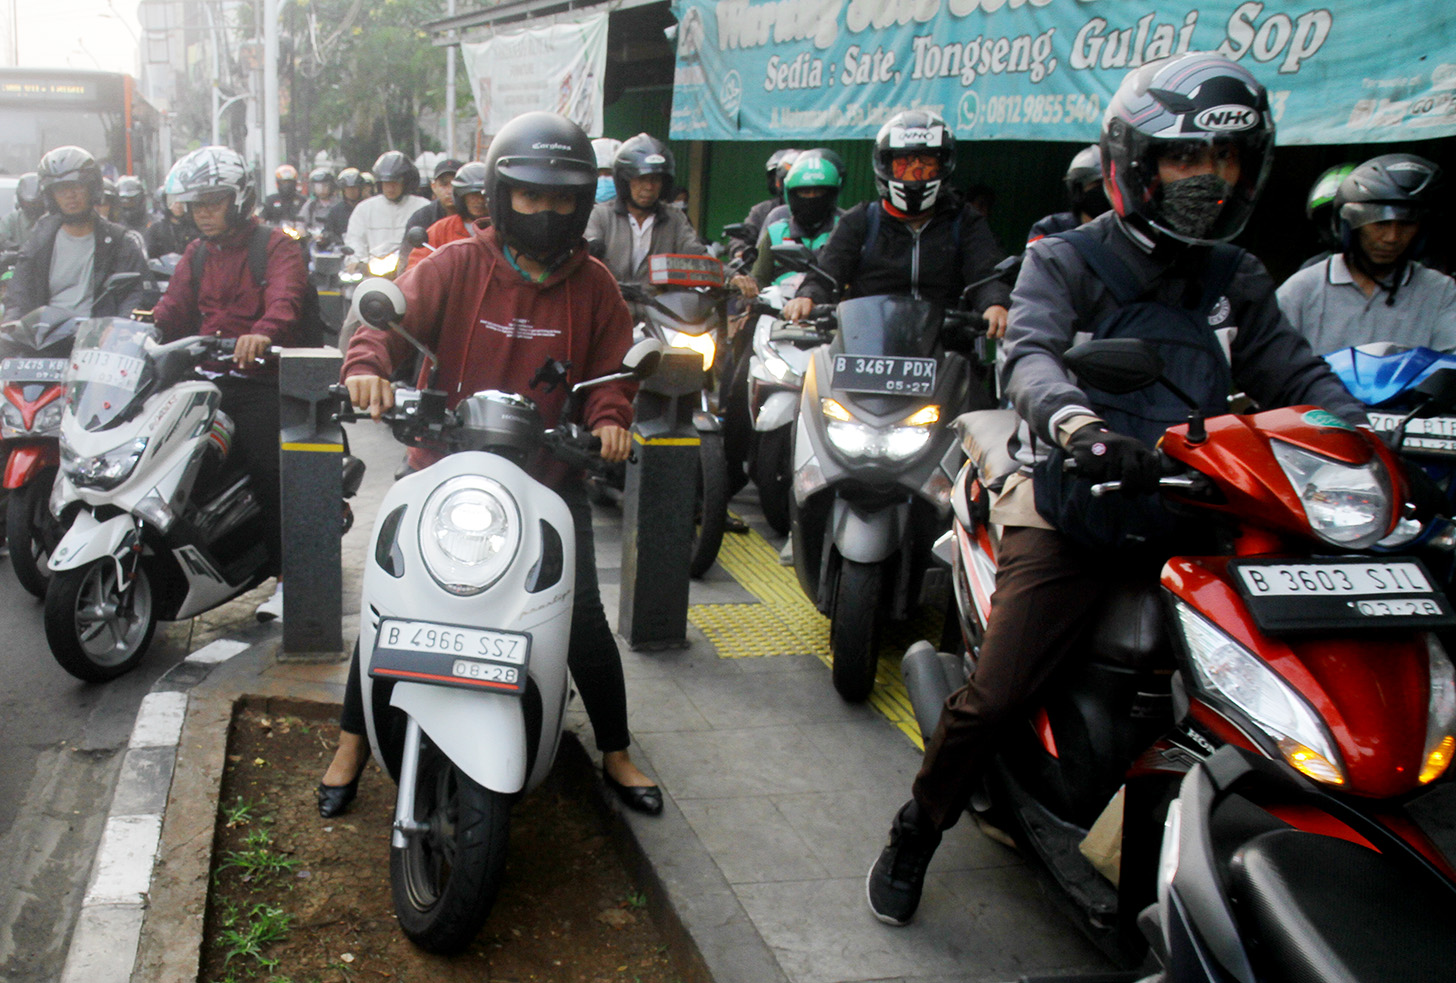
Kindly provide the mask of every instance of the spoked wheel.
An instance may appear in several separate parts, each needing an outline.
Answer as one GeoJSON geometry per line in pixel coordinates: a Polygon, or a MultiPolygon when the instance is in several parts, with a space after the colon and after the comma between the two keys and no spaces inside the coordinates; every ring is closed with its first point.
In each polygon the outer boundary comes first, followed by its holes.
{"type": "Polygon", "coordinates": [[[401,929],[417,946],[436,954],[458,953],[470,944],[493,908],[504,872],[512,797],[483,788],[459,770],[426,739],[421,744],[421,756],[414,807],[415,820],[428,825],[427,831],[409,836],[406,848],[391,848],[390,870],[394,908],[401,929]]]}
{"type": "Polygon", "coordinates": [[[139,564],[129,584],[119,581],[116,561],[109,555],[78,569],[62,571],[51,577],[45,596],[45,624],[47,639],[53,656],[65,670],[83,681],[102,682],[115,678],[133,669],[147,650],[157,622],[150,579],[145,564],[139,564]]]}
{"type": "Polygon", "coordinates": [[[777,429],[756,434],[757,440],[752,477],[759,491],[760,505],[767,523],[780,535],[786,535],[790,526],[789,507],[792,479],[792,425],[786,425],[777,429]]]}
{"type": "Polygon", "coordinates": [[[698,484],[695,499],[695,527],[691,558],[690,573],[692,577],[701,577],[712,566],[719,552],[726,524],[728,503],[726,458],[721,434],[708,432],[700,435],[698,484]]]}
{"type": "Polygon", "coordinates": [[[864,701],[873,689],[878,663],[881,596],[883,573],[881,565],[842,560],[831,608],[831,628],[832,678],[835,689],[848,702],[864,701]]]}
{"type": "Polygon", "coordinates": [[[32,481],[10,493],[6,515],[6,536],[10,550],[11,563],[18,580],[27,591],[39,598],[45,597],[50,574],[47,564],[52,551],[59,541],[63,532],[58,521],[50,513],[49,500],[56,473],[55,469],[46,469],[32,481]]]}

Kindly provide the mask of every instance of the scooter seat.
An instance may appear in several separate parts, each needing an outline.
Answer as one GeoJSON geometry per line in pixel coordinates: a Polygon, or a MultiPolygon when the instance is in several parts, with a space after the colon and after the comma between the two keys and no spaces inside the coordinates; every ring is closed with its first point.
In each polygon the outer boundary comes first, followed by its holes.
{"type": "Polygon", "coordinates": [[[1318,983],[1433,983],[1451,980],[1456,969],[1456,893],[1431,877],[1403,866],[1371,849],[1340,839],[1292,829],[1281,829],[1256,835],[1234,854],[1229,889],[1236,909],[1259,943],[1246,946],[1263,978],[1318,983]]]}
{"type": "Polygon", "coordinates": [[[1172,663],[1172,652],[1159,584],[1152,578],[1140,578],[1122,583],[1107,592],[1104,609],[1095,629],[1092,640],[1092,655],[1095,660],[1134,670],[1149,670],[1169,667],[1172,663]]]}
{"type": "Polygon", "coordinates": [[[1019,425],[1020,417],[1013,409],[971,411],[958,416],[952,425],[961,436],[962,444],[968,459],[973,462],[982,483],[989,488],[998,489],[1005,478],[1018,469],[1019,465],[1008,451],[1008,443],[1019,425]]]}

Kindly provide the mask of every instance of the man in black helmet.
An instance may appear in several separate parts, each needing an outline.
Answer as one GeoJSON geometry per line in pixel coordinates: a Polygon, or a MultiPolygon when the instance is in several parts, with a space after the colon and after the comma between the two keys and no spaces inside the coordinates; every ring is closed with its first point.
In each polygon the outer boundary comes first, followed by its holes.
{"type": "Polygon", "coordinates": [[[675,163],[671,150],[662,142],[642,132],[624,142],[614,161],[613,176],[617,191],[617,200],[595,204],[586,228],[586,239],[604,244],[603,261],[619,282],[642,282],[646,280],[647,258],[654,254],[705,254],[707,250],[682,210],[667,207],[675,175],[675,163]]]}
{"type": "Polygon", "coordinates": [[[1370,342],[1387,342],[1456,352],[1456,281],[1417,262],[1440,189],[1441,173],[1436,164],[1410,153],[1391,153],[1360,163],[1344,177],[1332,199],[1340,245],[1337,252],[1291,276],[1277,291],[1280,308],[1316,351],[1324,354],[1370,342]]]}
{"type": "Polygon", "coordinates": [[[1166,364],[1206,406],[1227,402],[1230,379],[1267,408],[1312,402],[1358,422],[1364,411],[1279,313],[1268,274],[1254,256],[1226,244],[1243,229],[1269,171],[1274,127],[1265,90],[1247,70],[1215,54],[1193,53],[1149,63],[1126,77],[1106,111],[1101,145],[1106,189],[1113,208],[1081,228],[1030,243],[1012,298],[1003,377],[1022,422],[1006,448],[1021,467],[1006,477],[989,516],[1003,531],[997,555],[995,596],[973,675],[945,702],[908,800],[894,819],[887,842],[866,880],[870,910],[881,922],[905,926],[916,912],[928,866],[943,832],[956,823],[985,772],[999,727],[1017,721],[1046,681],[1084,651],[1110,586],[1138,576],[1154,577],[1166,556],[1165,540],[1098,548],[1056,507],[1056,480],[1066,459],[1076,461],[1077,477],[1063,484],[1085,492],[1087,482],[1121,481],[1124,494],[1105,507],[1140,516],[1160,476],[1156,424],[1109,426],[1114,409],[1080,388],[1062,357],[1081,331],[1101,338],[1120,326],[1163,347],[1166,364]]]}
{"type": "Polygon", "coordinates": [[[408,221],[415,212],[428,203],[416,194],[420,177],[418,169],[401,151],[387,151],[376,160],[373,172],[378,180],[381,193],[358,204],[350,214],[344,243],[354,252],[349,261],[349,268],[367,267],[373,275],[392,276],[400,266],[399,253],[408,221]],[[395,265],[389,265],[387,257],[395,258],[395,265]]]}
{"type": "Polygon", "coordinates": [[[1110,206],[1103,188],[1101,154],[1100,147],[1095,144],[1084,148],[1075,155],[1064,178],[1070,208],[1066,211],[1055,213],[1039,219],[1028,232],[1028,243],[1049,235],[1069,230],[1085,223],[1106,211],[1110,206]]]}
{"type": "MultiPolygon", "coordinates": [[[[418,227],[427,231],[437,222],[455,213],[455,199],[453,189],[453,180],[464,162],[450,158],[443,158],[435,164],[430,184],[431,200],[417,209],[406,222],[405,235],[412,228],[418,227]]],[[[400,248],[401,252],[401,270],[406,266],[413,247],[402,241],[400,248]]]]}
{"type": "Polygon", "coordinates": [[[144,272],[148,266],[140,243],[125,228],[98,216],[94,210],[104,191],[100,167],[86,150],[68,145],[48,152],[37,167],[43,196],[51,213],[41,218],[23,245],[6,298],[6,308],[20,314],[49,304],[86,316],[110,316],[130,312],[141,296],[141,284],[123,296],[102,294],[105,281],[116,272],[144,272]]]}
{"type": "Polygon", "coordinates": [[[16,189],[16,208],[0,222],[0,248],[16,250],[23,243],[45,211],[45,202],[41,191],[39,175],[35,172],[28,172],[19,178],[16,189]]]}

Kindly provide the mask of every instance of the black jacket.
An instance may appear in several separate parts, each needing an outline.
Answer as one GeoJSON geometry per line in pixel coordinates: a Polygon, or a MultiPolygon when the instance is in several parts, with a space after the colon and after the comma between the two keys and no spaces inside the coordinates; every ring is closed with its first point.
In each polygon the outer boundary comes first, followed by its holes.
{"type": "Polygon", "coordinates": [[[296,220],[306,199],[296,193],[286,197],[278,193],[266,197],[262,210],[262,219],[269,224],[277,224],[286,220],[296,220]]]}
{"type": "MultiPolygon", "coordinates": [[[[435,222],[444,218],[449,214],[438,199],[433,199],[428,204],[421,207],[414,212],[407,222],[405,231],[406,235],[411,228],[418,227],[428,230],[435,222]]],[[[414,249],[402,240],[400,250],[400,259],[399,270],[407,268],[409,255],[414,249]]]]}
{"type": "MultiPolygon", "coordinates": [[[[104,284],[112,274],[127,272],[147,272],[147,261],[137,237],[130,234],[126,228],[96,216],[93,220],[95,251],[92,276],[92,296],[97,299],[91,315],[101,317],[129,313],[141,299],[143,286],[139,283],[122,297],[101,298],[104,284]]],[[[51,295],[49,281],[54,244],[62,224],[60,215],[49,214],[43,217],[22,246],[5,302],[7,309],[21,315],[49,303],[51,295]]]]}
{"type": "MultiPolygon", "coordinates": [[[[930,220],[917,230],[882,211],[877,236],[867,253],[863,252],[868,226],[868,209],[883,207],[877,198],[848,209],[819,255],[819,265],[843,291],[838,299],[887,294],[924,298],[948,308],[955,307],[965,286],[990,274],[1004,255],[979,210],[948,194],[938,199],[930,220]]],[[[980,313],[995,305],[1008,306],[1011,288],[997,279],[978,288],[971,297],[970,308],[980,313]]],[[[807,275],[797,294],[821,304],[832,300],[832,289],[819,276],[807,275]]]]}
{"type": "Polygon", "coordinates": [[[176,220],[171,215],[164,215],[150,224],[145,231],[144,238],[148,258],[159,258],[168,254],[181,254],[189,243],[199,237],[199,232],[188,215],[176,220]]]}
{"type": "Polygon", "coordinates": [[[325,217],[324,224],[327,231],[335,235],[341,240],[346,232],[352,212],[358,202],[351,202],[344,198],[340,193],[340,200],[335,203],[325,217]]]}

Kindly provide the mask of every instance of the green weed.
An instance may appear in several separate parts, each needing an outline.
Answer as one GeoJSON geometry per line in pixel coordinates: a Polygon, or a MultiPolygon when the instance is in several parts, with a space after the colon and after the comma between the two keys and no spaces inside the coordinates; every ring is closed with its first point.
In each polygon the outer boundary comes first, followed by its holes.
{"type": "Polygon", "coordinates": [[[234,958],[251,957],[262,969],[270,970],[277,965],[277,960],[266,957],[263,952],[266,946],[287,937],[291,924],[291,917],[281,909],[265,903],[252,905],[240,926],[236,921],[231,927],[225,927],[220,936],[220,942],[226,948],[225,965],[231,964],[234,958]]]}
{"type": "Polygon", "coordinates": [[[265,829],[255,829],[248,834],[242,850],[229,851],[218,867],[218,873],[235,868],[243,871],[243,879],[248,881],[263,879],[292,870],[298,864],[298,860],[275,850],[271,835],[265,829]]]}

